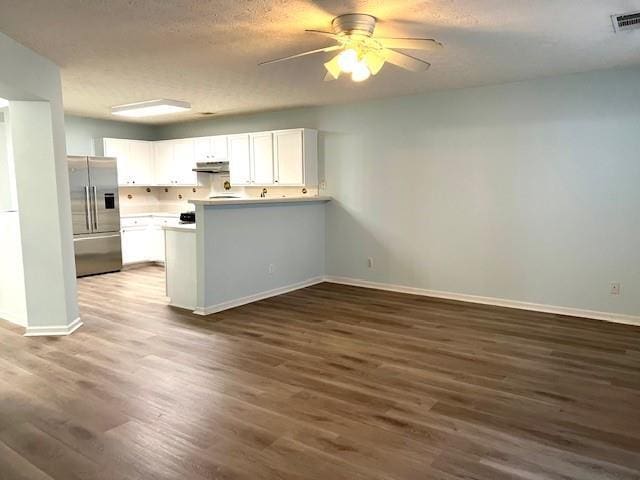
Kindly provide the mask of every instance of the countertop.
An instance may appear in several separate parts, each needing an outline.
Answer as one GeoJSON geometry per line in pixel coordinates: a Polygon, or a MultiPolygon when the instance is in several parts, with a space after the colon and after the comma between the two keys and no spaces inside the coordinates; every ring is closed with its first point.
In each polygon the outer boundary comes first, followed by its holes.
{"type": "Polygon", "coordinates": [[[149,213],[121,213],[120,216],[122,218],[148,217],[167,217],[178,218],[180,214],[179,213],[175,213],[163,212],[165,213],[157,212],[151,212],[149,213]]]}
{"type": "Polygon", "coordinates": [[[161,227],[165,230],[169,230],[185,232],[195,232],[196,230],[196,225],[195,223],[192,223],[188,224],[182,224],[168,225],[164,225],[161,227]]]}
{"type": "Polygon", "coordinates": [[[240,205],[270,204],[287,203],[299,203],[322,202],[326,202],[331,200],[331,196],[304,196],[302,197],[278,197],[256,198],[226,198],[203,200],[191,200],[188,202],[195,205],[212,206],[240,205]]]}

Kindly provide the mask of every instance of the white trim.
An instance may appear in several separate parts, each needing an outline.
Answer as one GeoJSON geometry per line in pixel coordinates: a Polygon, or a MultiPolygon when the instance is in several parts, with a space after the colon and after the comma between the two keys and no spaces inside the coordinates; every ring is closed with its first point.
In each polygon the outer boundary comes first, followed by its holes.
{"type": "Polygon", "coordinates": [[[446,299],[526,310],[547,313],[556,314],[600,320],[629,325],[640,326],[640,316],[622,314],[589,310],[567,307],[540,304],[500,298],[480,296],[419,288],[385,283],[375,282],[345,277],[333,276],[325,276],[325,282],[368,288],[446,299]]]}
{"type": "Polygon", "coordinates": [[[196,308],[193,313],[199,315],[208,315],[250,303],[304,288],[321,283],[325,281],[325,277],[315,277],[308,280],[270,290],[231,300],[203,308],[196,308]]]}
{"type": "Polygon", "coordinates": [[[31,327],[27,326],[24,336],[60,336],[69,335],[79,328],[83,323],[79,316],[75,320],[68,325],[64,326],[35,326],[31,327]]]}

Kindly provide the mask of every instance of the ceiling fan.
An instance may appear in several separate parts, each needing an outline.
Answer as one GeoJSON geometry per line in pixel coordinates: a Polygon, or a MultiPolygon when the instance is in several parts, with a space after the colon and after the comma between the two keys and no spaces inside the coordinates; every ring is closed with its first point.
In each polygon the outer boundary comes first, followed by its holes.
{"type": "Polygon", "coordinates": [[[355,82],[361,82],[378,73],[386,62],[410,71],[417,72],[425,71],[430,67],[430,63],[399,51],[395,49],[432,50],[442,47],[441,43],[433,39],[423,38],[390,38],[372,37],[376,24],[376,18],[366,14],[344,14],[333,19],[332,24],[333,32],[314,30],[304,30],[307,32],[326,36],[335,40],[338,44],[260,63],[260,65],[265,65],[289,60],[317,53],[341,51],[324,65],[327,71],[325,81],[337,80],[342,74],[351,74],[351,79],[355,82]]]}

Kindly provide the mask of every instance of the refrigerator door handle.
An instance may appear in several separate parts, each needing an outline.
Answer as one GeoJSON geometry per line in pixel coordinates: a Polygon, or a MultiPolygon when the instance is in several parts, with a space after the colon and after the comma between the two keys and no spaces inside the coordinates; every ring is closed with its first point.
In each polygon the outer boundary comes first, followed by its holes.
{"type": "Polygon", "coordinates": [[[86,227],[89,232],[91,230],[90,223],[90,203],[89,190],[88,186],[84,185],[83,188],[84,188],[85,198],[85,215],[86,227]]]}
{"type": "Polygon", "coordinates": [[[98,230],[97,200],[97,190],[96,186],[92,186],[93,196],[93,219],[94,231],[98,230]]]}

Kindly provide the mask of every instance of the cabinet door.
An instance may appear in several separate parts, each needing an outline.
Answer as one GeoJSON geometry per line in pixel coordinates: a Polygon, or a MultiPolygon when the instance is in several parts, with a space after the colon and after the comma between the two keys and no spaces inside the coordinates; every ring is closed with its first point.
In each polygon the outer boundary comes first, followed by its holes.
{"type": "Polygon", "coordinates": [[[123,229],[121,233],[122,251],[122,258],[123,264],[127,264],[138,263],[148,261],[149,257],[148,252],[148,229],[145,227],[129,227],[123,229]]]}
{"type": "Polygon", "coordinates": [[[277,175],[276,180],[279,185],[304,185],[304,164],[303,141],[303,132],[300,130],[292,131],[278,132],[274,133],[276,165],[277,167],[277,175]]]}
{"type": "Polygon", "coordinates": [[[227,136],[215,136],[211,138],[211,154],[212,160],[217,161],[223,161],[227,160],[228,155],[227,136]]]}
{"type": "Polygon", "coordinates": [[[149,256],[149,260],[156,262],[165,262],[164,237],[164,231],[161,227],[153,225],[149,227],[148,234],[149,248],[148,246],[149,256]]]}
{"type": "Polygon", "coordinates": [[[252,183],[259,185],[272,185],[274,181],[273,145],[272,134],[270,133],[250,134],[251,143],[252,177],[252,183]]]}
{"type": "Polygon", "coordinates": [[[131,180],[132,184],[139,185],[150,185],[154,183],[153,172],[153,142],[129,140],[129,157],[131,180]]]}
{"type": "Polygon", "coordinates": [[[242,135],[234,135],[228,137],[228,156],[230,172],[230,181],[232,185],[245,185],[250,184],[251,177],[250,160],[249,135],[246,134],[242,135]]]}
{"type": "Polygon", "coordinates": [[[128,140],[111,138],[103,138],[104,156],[109,157],[115,157],[117,160],[117,167],[118,185],[123,186],[131,185],[132,178],[130,166],[129,153],[129,145],[128,140]]]}
{"type": "Polygon", "coordinates": [[[191,139],[186,139],[182,140],[177,140],[173,142],[173,165],[171,177],[173,181],[172,183],[179,185],[197,185],[196,173],[191,170],[195,167],[194,154],[194,141],[191,139]]]}
{"type": "Polygon", "coordinates": [[[154,142],[154,183],[158,185],[171,185],[171,171],[173,163],[173,145],[171,141],[154,142]]]}
{"type": "Polygon", "coordinates": [[[200,162],[211,161],[212,149],[211,141],[211,137],[202,137],[200,138],[195,138],[194,143],[195,161],[200,162]]]}

